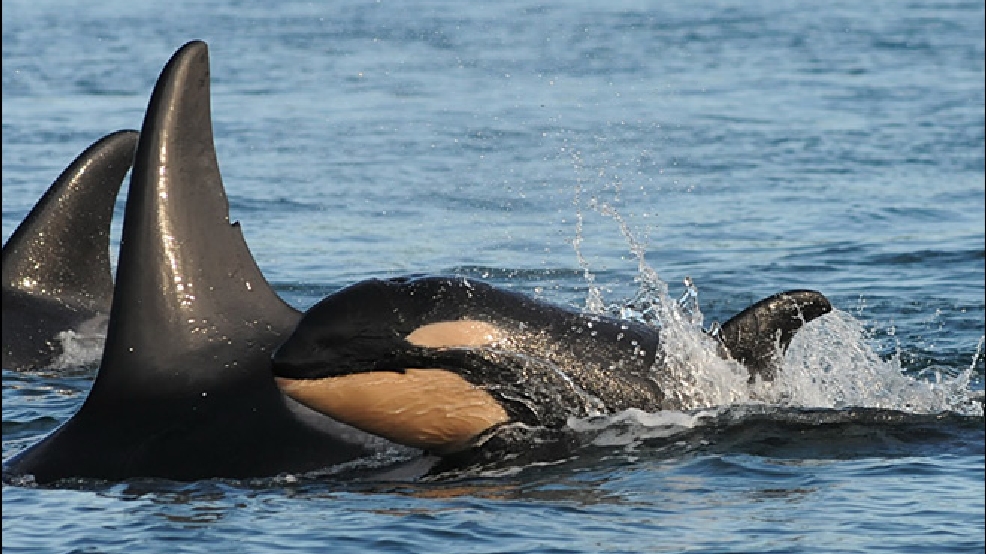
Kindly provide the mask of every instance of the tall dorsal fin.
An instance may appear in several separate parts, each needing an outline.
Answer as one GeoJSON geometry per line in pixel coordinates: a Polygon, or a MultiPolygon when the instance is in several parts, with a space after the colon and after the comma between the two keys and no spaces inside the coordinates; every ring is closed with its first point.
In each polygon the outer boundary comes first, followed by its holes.
{"type": "Polygon", "coordinates": [[[764,380],[773,380],[777,367],[776,355],[779,347],[781,354],[785,351],[796,333],[805,324],[831,311],[832,307],[827,298],[819,292],[808,290],[792,290],[773,295],[750,306],[723,324],[718,335],[720,341],[727,351],[729,356],[745,365],[749,371],[751,383],[757,375],[764,380]]]}
{"type": "Polygon", "coordinates": [[[5,244],[2,251],[2,283],[4,292],[14,291],[30,296],[47,298],[76,308],[100,311],[108,311],[113,291],[113,284],[109,257],[110,225],[118,192],[133,159],[137,136],[137,131],[125,130],[105,136],[82,152],[58,177],[5,244]]]}
{"type": "Polygon", "coordinates": [[[194,41],[178,50],[163,70],[151,97],[138,144],[124,221],[115,292],[103,360],[90,399],[108,393],[130,396],[169,396],[229,391],[244,387],[274,388],[268,365],[271,347],[296,324],[299,314],[280,299],[262,275],[245,242],[238,224],[229,223],[228,207],[214,147],[210,106],[209,52],[204,42],[194,41]]]}
{"type": "Polygon", "coordinates": [[[368,436],[286,400],[274,383],[269,354],[295,325],[301,314],[286,305],[265,281],[248,250],[238,226],[229,224],[227,202],[214,153],[209,105],[209,68],[206,44],[193,41],[177,51],[164,69],[152,95],[139,140],[127,203],[115,290],[103,359],[91,390],[81,409],[48,437],[4,463],[4,477],[31,474],[40,484],[66,477],[124,478],[157,477],[184,480],[217,477],[260,477],[309,471],[352,460],[367,453],[368,436]]]}

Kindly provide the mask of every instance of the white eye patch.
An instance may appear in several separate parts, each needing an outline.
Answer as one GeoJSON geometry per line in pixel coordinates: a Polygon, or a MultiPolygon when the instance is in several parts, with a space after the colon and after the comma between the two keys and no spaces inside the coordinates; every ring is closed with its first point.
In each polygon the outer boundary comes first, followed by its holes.
{"type": "Polygon", "coordinates": [[[497,327],[489,323],[472,320],[459,320],[440,322],[421,326],[408,335],[405,340],[416,346],[438,348],[449,348],[458,347],[462,348],[488,346],[504,340],[505,334],[497,327]]]}

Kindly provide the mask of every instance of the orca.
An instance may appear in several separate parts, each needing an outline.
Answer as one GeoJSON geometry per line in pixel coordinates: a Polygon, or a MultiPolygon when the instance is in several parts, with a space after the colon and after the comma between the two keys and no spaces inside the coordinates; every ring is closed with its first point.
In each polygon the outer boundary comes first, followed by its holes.
{"type": "Polygon", "coordinates": [[[3,341],[2,368],[13,370],[34,370],[52,367],[64,352],[59,334],[70,330],[101,338],[105,333],[113,290],[109,253],[110,245],[110,225],[118,193],[132,162],[137,141],[137,131],[123,130],[105,136],[88,147],[59,176],[9,238],[2,248],[2,322],[3,341]]]}
{"type": "Polygon", "coordinates": [[[177,51],[164,68],[151,96],[138,141],[125,210],[121,244],[104,351],[91,391],[78,411],[54,432],[4,463],[4,481],[20,476],[43,484],[66,478],[124,479],[145,476],[187,481],[209,478],[253,478],[315,471],[365,456],[384,441],[315,412],[285,397],[276,386],[271,370],[271,352],[296,326],[301,313],[284,303],[262,275],[245,242],[238,224],[229,221],[227,200],[216,159],[211,120],[209,58],[206,43],[194,40],[177,51]]]}
{"type": "MultiPolygon", "coordinates": [[[[514,422],[558,428],[571,416],[636,407],[651,411],[673,407],[651,371],[661,352],[659,331],[643,324],[573,311],[469,279],[438,277],[363,281],[328,297],[303,315],[278,297],[258,268],[236,223],[229,223],[228,205],[217,162],[211,127],[208,48],[195,40],[182,47],[166,65],[151,96],[135,153],[104,352],[93,387],[80,409],[59,428],[3,465],[5,483],[20,476],[45,484],[66,478],[124,479],[150,476],[184,481],[208,478],[246,478],[310,472],[359,459],[393,445],[384,439],[446,455],[446,461],[474,446],[483,435],[514,422]]],[[[832,309],[827,300],[815,291],[791,291],[759,302],[725,324],[717,335],[724,356],[738,357],[754,377],[771,378],[778,346],[783,349],[803,324],[832,309]]]]}
{"type": "MultiPolygon", "coordinates": [[[[675,399],[666,396],[661,381],[663,355],[659,329],[640,322],[579,312],[459,276],[363,281],[327,297],[308,310],[284,344],[273,355],[273,369],[282,390],[300,402],[334,418],[399,443],[441,454],[455,454],[489,438],[488,431],[513,423],[557,429],[563,427],[571,416],[582,417],[637,408],[650,412],[677,407],[675,399]]],[[[735,359],[747,367],[751,379],[774,379],[777,353],[785,350],[800,327],[833,309],[821,292],[795,289],[761,300],[727,321],[715,335],[721,357],[735,359]]]]}

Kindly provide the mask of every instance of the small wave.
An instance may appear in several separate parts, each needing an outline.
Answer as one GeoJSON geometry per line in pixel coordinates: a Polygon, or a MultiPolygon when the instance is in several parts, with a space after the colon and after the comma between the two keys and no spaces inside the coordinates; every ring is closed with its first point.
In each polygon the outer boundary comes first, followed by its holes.
{"type": "Polygon", "coordinates": [[[494,436],[484,447],[459,458],[438,463],[423,480],[433,482],[512,476],[549,465],[597,466],[603,460],[624,460],[628,462],[651,462],[693,456],[743,453],[791,460],[847,459],[877,456],[908,456],[943,452],[982,455],[984,417],[950,412],[922,414],[875,408],[798,408],[753,404],[745,404],[695,410],[652,413],[631,409],[612,415],[570,419],[565,432],[541,428],[507,429],[505,440],[494,436]]]}
{"type": "Polygon", "coordinates": [[[568,423],[569,427],[578,433],[594,435],[591,444],[598,446],[634,446],[651,439],[669,439],[693,429],[709,418],[717,416],[718,410],[700,410],[693,412],[671,411],[651,413],[636,409],[629,409],[614,415],[589,418],[571,418],[568,423]]]}
{"type": "Polygon", "coordinates": [[[57,426],[59,422],[56,418],[48,416],[40,416],[24,422],[3,420],[2,431],[4,441],[28,438],[32,439],[41,434],[49,432],[57,426]]]}
{"type": "Polygon", "coordinates": [[[798,408],[753,404],[745,404],[684,412],[676,411],[649,413],[634,409],[612,415],[570,420],[569,425],[575,431],[592,437],[588,444],[596,446],[633,448],[643,444],[664,442],[683,444],[685,439],[707,445],[724,433],[760,427],[764,429],[783,430],[793,440],[811,430],[833,429],[850,425],[878,428],[892,428],[906,430],[917,440],[921,435],[920,429],[928,430],[938,428],[943,436],[948,434],[950,425],[956,429],[969,428],[982,430],[983,416],[962,414],[954,412],[928,413],[914,413],[878,408],[798,408]]]}
{"type": "Polygon", "coordinates": [[[607,421],[583,421],[575,424],[595,436],[589,444],[611,450],[616,447],[625,452],[654,459],[666,459],[687,454],[710,454],[747,453],[764,456],[803,459],[857,458],[876,456],[911,456],[923,452],[935,453],[945,451],[955,454],[964,451],[982,456],[984,420],[982,415],[968,415],[951,412],[925,414],[875,408],[790,408],[753,404],[682,413],[656,414],[624,413],[613,416],[607,421]]]}

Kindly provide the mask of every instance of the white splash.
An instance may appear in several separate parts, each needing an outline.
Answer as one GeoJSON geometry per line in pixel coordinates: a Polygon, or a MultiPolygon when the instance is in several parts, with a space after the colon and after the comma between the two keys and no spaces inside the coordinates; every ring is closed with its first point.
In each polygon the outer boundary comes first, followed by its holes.
{"type": "Polygon", "coordinates": [[[984,343],[981,338],[969,366],[956,375],[954,369],[942,368],[934,372],[933,379],[919,378],[907,374],[896,355],[885,361],[874,349],[862,324],[851,315],[838,309],[809,323],[798,332],[781,358],[781,367],[774,381],[749,383],[747,370],[740,364],[719,357],[716,343],[701,327],[702,317],[697,306],[697,289],[686,279],[686,294],[677,303],[667,295],[667,285],[656,283],[657,275],[651,268],[643,267],[641,290],[634,299],[618,308],[622,316],[647,322],[660,328],[664,353],[656,365],[655,377],[678,409],[692,410],[741,404],[759,403],[788,408],[878,408],[914,413],[953,412],[968,415],[983,415],[983,407],[969,387],[984,343]]]}
{"type": "Polygon", "coordinates": [[[808,325],[796,334],[784,357],[782,366],[775,381],[755,384],[751,389],[755,397],[768,403],[782,406],[835,408],[858,407],[880,408],[915,413],[954,412],[969,415],[983,415],[982,404],[973,400],[970,384],[975,372],[975,362],[980,355],[983,342],[981,338],[969,367],[958,374],[949,376],[948,369],[940,368],[934,372],[934,379],[915,378],[906,374],[897,355],[885,361],[871,347],[862,324],[850,314],[838,309],[808,325]]]}
{"type": "Polygon", "coordinates": [[[706,419],[718,415],[717,411],[713,409],[692,412],[670,411],[651,413],[632,408],[614,415],[589,418],[570,418],[567,425],[574,431],[587,434],[594,434],[593,445],[606,447],[613,446],[635,446],[649,439],[664,439],[673,437],[703,424],[706,419]]]}
{"type": "Polygon", "coordinates": [[[57,358],[51,363],[50,368],[84,367],[95,365],[100,361],[103,351],[106,335],[108,320],[107,316],[98,316],[81,324],[78,329],[63,331],[56,336],[61,352],[57,358]]]}
{"type": "MultiPolygon", "coordinates": [[[[569,422],[574,429],[595,425],[614,426],[596,440],[624,440],[607,436],[620,432],[632,420],[634,430],[630,434],[638,439],[677,426],[692,427],[706,416],[700,410],[721,409],[731,406],[755,404],[785,408],[878,408],[918,414],[949,412],[974,416],[983,416],[982,394],[971,390],[970,385],[975,376],[975,365],[982,353],[984,338],[980,338],[969,367],[957,374],[953,367],[935,370],[933,379],[918,378],[907,374],[897,355],[885,361],[875,350],[862,324],[851,315],[838,309],[807,324],[795,336],[782,358],[781,367],[774,381],[749,383],[747,370],[740,363],[719,357],[717,343],[703,328],[703,318],[698,301],[698,289],[689,277],[684,279],[685,291],[677,301],[672,298],[667,285],[644,259],[645,248],[632,232],[624,218],[610,206],[592,197],[586,207],[615,220],[637,262],[638,292],[630,301],[607,305],[580,249],[582,226],[577,227],[573,245],[589,286],[586,311],[601,312],[646,323],[660,329],[663,351],[655,362],[655,376],[673,406],[689,413],[675,417],[666,413],[643,415],[632,410],[604,418],[569,422]]],[[[576,191],[576,204],[581,192],[576,191]]]]}

